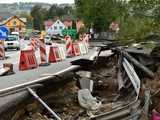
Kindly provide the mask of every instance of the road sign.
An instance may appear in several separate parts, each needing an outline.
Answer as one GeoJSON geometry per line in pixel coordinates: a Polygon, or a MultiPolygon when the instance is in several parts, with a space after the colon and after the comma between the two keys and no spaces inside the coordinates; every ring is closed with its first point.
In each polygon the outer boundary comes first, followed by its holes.
{"type": "Polygon", "coordinates": [[[63,36],[64,35],[75,36],[76,34],[76,29],[65,29],[63,30],[62,31],[63,36]]]}
{"type": "Polygon", "coordinates": [[[4,26],[0,26],[0,39],[2,40],[3,38],[3,40],[7,38],[7,33],[9,32],[8,28],[4,26]]]}

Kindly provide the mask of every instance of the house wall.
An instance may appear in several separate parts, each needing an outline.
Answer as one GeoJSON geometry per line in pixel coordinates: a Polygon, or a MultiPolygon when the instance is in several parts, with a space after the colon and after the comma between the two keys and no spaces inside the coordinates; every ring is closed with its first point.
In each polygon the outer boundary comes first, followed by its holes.
{"type": "Polygon", "coordinates": [[[65,25],[59,20],[57,20],[47,31],[48,34],[54,35],[58,34],[62,35],[62,31],[65,27],[65,25]]]}
{"type": "Polygon", "coordinates": [[[26,31],[26,27],[25,23],[18,19],[19,18],[14,17],[12,18],[5,23],[5,27],[6,25],[10,31],[10,32],[13,31],[21,31],[25,32],[26,31]]]}
{"type": "Polygon", "coordinates": [[[64,24],[66,28],[72,27],[73,22],[71,21],[67,21],[67,20],[62,23],[64,24]]]}

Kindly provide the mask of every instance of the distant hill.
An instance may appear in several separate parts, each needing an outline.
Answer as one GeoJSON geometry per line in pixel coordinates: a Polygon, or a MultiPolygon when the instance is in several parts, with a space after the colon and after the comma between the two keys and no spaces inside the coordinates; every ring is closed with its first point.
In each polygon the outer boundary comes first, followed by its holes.
{"type": "MultiPolygon", "coordinates": [[[[20,3],[16,3],[8,4],[6,3],[0,4],[0,20],[4,20],[13,15],[18,15],[22,13],[23,12],[31,13],[30,12],[33,6],[38,5],[42,6],[44,8],[49,9],[51,6],[51,4],[47,3],[33,2],[35,3],[31,2],[18,2],[20,3]]],[[[60,4],[59,6],[63,7],[66,6],[70,6],[70,4],[60,4]]]]}

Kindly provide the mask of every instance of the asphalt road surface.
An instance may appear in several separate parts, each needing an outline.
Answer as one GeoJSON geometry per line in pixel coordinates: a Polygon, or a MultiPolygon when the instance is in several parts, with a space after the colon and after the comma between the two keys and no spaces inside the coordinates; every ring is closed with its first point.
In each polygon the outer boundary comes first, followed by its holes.
{"type": "MultiPolygon", "coordinates": [[[[77,59],[84,58],[90,58],[94,53],[95,55],[96,51],[92,49],[87,55],[80,56],[71,58],[67,58],[66,60],[60,62],[54,63],[48,66],[38,67],[39,68],[23,71],[19,71],[18,69],[19,61],[19,57],[20,51],[10,51],[6,52],[6,56],[10,57],[6,60],[1,60],[0,62],[1,66],[3,63],[10,63],[14,64],[14,68],[15,74],[6,76],[1,76],[0,79],[0,91],[10,87],[14,87],[14,86],[22,84],[33,81],[34,80],[39,78],[44,74],[53,74],[67,68],[71,66],[70,62],[77,59]]],[[[39,53],[37,50],[36,55],[37,59],[39,59],[39,53]]],[[[28,42],[24,42],[23,48],[24,47],[28,44],[28,42]]],[[[47,46],[47,51],[49,51],[49,46],[47,46]]]]}

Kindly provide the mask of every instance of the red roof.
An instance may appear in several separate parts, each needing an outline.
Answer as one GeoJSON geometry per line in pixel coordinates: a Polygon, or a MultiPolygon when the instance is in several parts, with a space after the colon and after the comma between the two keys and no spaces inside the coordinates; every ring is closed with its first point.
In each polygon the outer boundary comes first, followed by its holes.
{"type": "Polygon", "coordinates": [[[53,22],[52,20],[46,20],[48,21],[44,21],[44,25],[47,26],[52,26],[53,22]]]}

